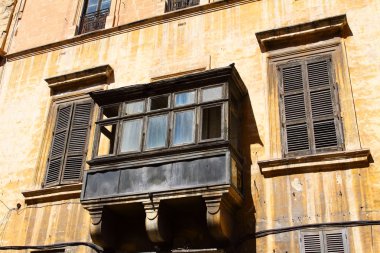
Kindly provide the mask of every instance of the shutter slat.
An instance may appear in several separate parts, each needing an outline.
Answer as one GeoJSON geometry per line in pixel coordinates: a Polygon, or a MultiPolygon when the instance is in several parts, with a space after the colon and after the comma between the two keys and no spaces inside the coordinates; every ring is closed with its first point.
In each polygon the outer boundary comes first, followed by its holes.
{"type": "Polygon", "coordinates": [[[316,148],[334,147],[338,145],[337,141],[336,130],[334,120],[326,120],[328,121],[314,122],[314,125],[313,123],[314,128],[315,142],[316,148]]]}
{"type": "Polygon", "coordinates": [[[322,253],[322,241],[319,232],[315,233],[317,234],[303,234],[303,241],[304,253],[322,253]]]}
{"type": "Polygon", "coordinates": [[[301,65],[285,68],[282,70],[283,84],[284,91],[285,93],[296,90],[302,90],[303,88],[302,72],[301,65]]]}
{"type": "Polygon", "coordinates": [[[307,64],[308,76],[309,84],[310,88],[313,88],[325,85],[329,85],[330,83],[329,73],[327,60],[307,64]]]}
{"type": "Polygon", "coordinates": [[[312,113],[313,118],[320,116],[334,116],[333,107],[331,96],[331,91],[329,90],[322,90],[324,91],[313,92],[312,91],[310,95],[311,99],[311,103],[312,113]]]}
{"type": "Polygon", "coordinates": [[[67,106],[62,106],[58,108],[55,129],[54,134],[52,138],[52,145],[48,163],[47,168],[46,177],[45,181],[46,185],[55,184],[59,182],[60,173],[64,157],[65,147],[69,126],[71,116],[72,104],[67,106]]]}
{"type": "Polygon", "coordinates": [[[285,96],[284,100],[285,106],[285,111],[286,121],[300,119],[305,119],[306,117],[305,105],[304,100],[304,95],[302,94],[296,94],[298,95],[293,95],[285,96]]]}
{"type": "Polygon", "coordinates": [[[89,122],[91,117],[92,105],[91,101],[84,103],[76,103],[74,108],[72,124],[72,128],[70,132],[67,151],[65,164],[64,165],[63,175],[62,182],[68,182],[80,180],[82,172],[82,170],[85,154],[87,139],[89,122]]]}
{"type": "Polygon", "coordinates": [[[286,127],[287,135],[288,152],[303,150],[308,150],[309,148],[309,144],[307,127],[306,123],[302,124],[288,126],[286,127]]]}
{"type": "Polygon", "coordinates": [[[326,231],[325,236],[325,238],[327,253],[345,253],[345,249],[344,244],[343,235],[340,231],[340,233],[327,233],[326,231]]]}
{"type": "Polygon", "coordinates": [[[83,155],[80,156],[68,157],[66,161],[65,168],[63,176],[63,181],[72,181],[80,179],[81,175],[81,171],[83,162],[83,155]]]}

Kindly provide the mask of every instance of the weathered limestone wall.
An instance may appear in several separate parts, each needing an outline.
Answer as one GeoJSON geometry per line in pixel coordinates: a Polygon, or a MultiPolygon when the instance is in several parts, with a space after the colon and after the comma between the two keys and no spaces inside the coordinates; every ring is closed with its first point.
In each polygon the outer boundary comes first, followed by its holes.
{"type": "Polygon", "coordinates": [[[6,40],[7,34],[9,34],[8,30],[10,21],[12,19],[11,15],[17,1],[15,0],[4,0],[0,2],[0,48],[4,50],[4,40],[6,40]]]}
{"type": "MultiPolygon", "coordinates": [[[[115,72],[115,81],[109,88],[147,82],[165,76],[187,71],[222,67],[234,62],[249,91],[249,101],[244,122],[245,151],[252,160],[252,166],[246,170],[246,206],[239,214],[241,234],[275,228],[319,222],[359,220],[380,220],[380,168],[376,161],[380,158],[379,112],[380,96],[376,91],[380,90],[380,38],[379,1],[307,0],[303,1],[283,0],[263,0],[257,2],[231,3],[227,9],[223,8],[149,26],[92,41],[43,52],[23,58],[10,60],[5,67],[0,93],[0,141],[0,167],[2,174],[0,181],[0,199],[12,209],[21,202],[21,210],[8,212],[5,207],[0,207],[0,218],[5,217],[0,224],[0,241],[2,245],[29,244],[88,240],[88,214],[77,204],[78,200],[70,200],[71,204],[52,203],[39,206],[25,206],[21,191],[39,189],[45,168],[40,166],[41,149],[43,145],[51,100],[45,78],[110,63],[115,72]],[[346,13],[353,35],[343,40],[354,100],[361,146],[370,149],[375,162],[368,168],[309,173],[263,178],[256,161],[269,158],[270,138],[269,133],[268,100],[267,56],[261,52],[255,36],[255,32],[307,22],[346,13]]],[[[27,1],[17,34],[12,45],[12,52],[64,39],[66,26],[64,15],[73,16],[73,1],[62,1],[59,12],[38,9],[54,1],[27,1]],[[30,27],[35,20],[48,26],[30,27]]],[[[379,226],[349,228],[350,252],[378,252],[380,248],[379,226]]],[[[292,232],[257,239],[257,252],[299,252],[298,232],[292,232]]],[[[240,248],[245,252],[252,252],[253,243],[246,243],[240,248]]]]}

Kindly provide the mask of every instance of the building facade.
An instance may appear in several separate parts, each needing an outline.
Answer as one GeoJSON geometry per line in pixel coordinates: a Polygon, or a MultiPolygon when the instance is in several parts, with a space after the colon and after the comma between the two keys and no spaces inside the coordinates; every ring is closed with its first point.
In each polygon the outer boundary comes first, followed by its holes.
{"type": "Polygon", "coordinates": [[[0,132],[0,191],[0,250],[12,245],[15,252],[95,252],[101,248],[108,252],[244,252],[280,253],[340,252],[345,253],[380,252],[380,168],[377,161],[380,149],[379,119],[380,61],[380,2],[376,0],[185,0],[72,0],[50,1],[11,0],[1,2],[0,132]]]}

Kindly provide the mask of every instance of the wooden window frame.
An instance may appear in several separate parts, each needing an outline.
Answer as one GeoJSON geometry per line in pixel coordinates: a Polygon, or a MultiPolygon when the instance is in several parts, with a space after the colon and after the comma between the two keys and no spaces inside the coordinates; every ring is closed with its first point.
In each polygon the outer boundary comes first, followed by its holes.
{"type": "MultiPolygon", "coordinates": [[[[276,50],[266,53],[267,63],[267,72],[268,84],[266,92],[267,96],[267,104],[269,113],[267,119],[265,129],[268,129],[264,141],[270,145],[266,155],[267,159],[279,159],[286,162],[289,156],[286,156],[282,145],[280,109],[279,102],[278,73],[277,66],[292,61],[308,58],[312,58],[320,56],[327,56],[331,57],[332,61],[333,76],[339,98],[340,113],[341,119],[341,132],[344,139],[342,150],[362,150],[356,119],[356,115],[351,86],[351,81],[349,77],[344,41],[342,38],[335,38],[333,39],[295,47],[276,50]]],[[[305,154],[300,157],[307,157],[314,154],[305,154]]],[[[341,151],[334,151],[338,156],[341,151]]],[[[261,162],[265,162],[263,159],[261,162]]]]}
{"type": "MultiPolygon", "coordinates": [[[[339,101],[338,88],[334,76],[335,73],[332,62],[332,58],[330,54],[326,54],[324,55],[320,55],[305,57],[295,60],[291,60],[288,62],[277,65],[277,74],[279,93],[280,96],[279,101],[281,125],[281,135],[283,155],[285,157],[314,154],[342,150],[344,150],[344,137],[343,135],[339,101]],[[335,129],[337,141],[337,146],[333,147],[319,148],[316,147],[316,139],[314,129],[314,120],[312,116],[311,99],[311,92],[321,89],[320,87],[316,88],[311,88],[309,85],[309,80],[306,76],[307,70],[307,64],[318,62],[320,61],[326,61],[328,65],[328,71],[330,84],[329,84],[332,99],[333,117],[329,116],[318,117],[319,121],[326,120],[334,120],[335,129]],[[290,92],[288,93],[303,94],[305,106],[305,110],[306,118],[302,122],[298,120],[290,120],[295,121],[299,123],[290,123],[295,125],[298,124],[305,123],[307,127],[309,147],[309,150],[289,151],[288,149],[287,136],[285,124],[287,124],[285,118],[285,106],[283,98],[284,94],[283,82],[281,72],[282,69],[300,65],[302,70],[303,89],[302,93],[298,92],[290,92]]],[[[325,86],[321,88],[326,89],[325,86]]]]}
{"type": "Polygon", "coordinates": [[[43,188],[53,187],[60,185],[65,185],[79,183],[82,181],[83,173],[85,165],[85,162],[89,148],[91,128],[94,110],[94,104],[91,98],[87,96],[84,96],[73,99],[70,99],[61,101],[53,102],[51,109],[54,112],[52,122],[51,130],[52,134],[50,139],[47,157],[47,161],[45,165],[44,179],[42,184],[43,188]],[[72,180],[68,180],[64,181],[63,177],[65,165],[67,161],[69,153],[68,148],[68,144],[74,125],[73,126],[74,114],[75,106],[79,104],[84,104],[86,103],[91,103],[91,106],[88,124],[87,127],[86,140],[84,146],[84,150],[82,158],[82,164],[80,170],[80,175],[78,179],[72,180]],[[73,108],[70,109],[70,114],[67,132],[67,136],[65,137],[65,141],[63,151],[62,163],[59,170],[59,174],[58,178],[56,182],[48,183],[47,180],[49,170],[49,166],[50,162],[54,139],[58,117],[58,112],[60,108],[69,105],[73,108]]]}
{"type": "Polygon", "coordinates": [[[229,112],[224,108],[228,108],[229,97],[226,83],[220,83],[199,87],[201,88],[179,90],[169,93],[165,93],[158,95],[137,98],[130,101],[124,101],[120,102],[118,117],[113,117],[108,119],[102,119],[103,107],[108,107],[119,103],[112,103],[101,106],[97,118],[92,157],[94,159],[109,157],[116,157],[120,155],[128,155],[148,152],[169,150],[179,148],[183,146],[188,146],[195,145],[207,142],[212,142],[225,140],[228,136],[227,132],[229,112]],[[174,118],[174,114],[178,111],[194,110],[194,142],[173,145],[173,133],[175,125],[174,118]],[[166,143],[165,147],[153,148],[146,148],[146,142],[148,127],[148,118],[154,116],[163,115],[168,114],[168,125],[166,143]],[[201,112],[202,108],[206,108],[212,106],[221,106],[221,137],[204,140],[201,140],[201,131],[200,129],[202,125],[201,112]],[[138,118],[143,119],[143,128],[140,143],[140,151],[121,152],[121,143],[123,122],[129,120],[136,119],[138,118]],[[100,132],[100,126],[112,123],[116,123],[116,132],[114,152],[113,154],[98,156],[100,132]],[[216,100],[203,102],[201,100],[201,93],[203,89],[222,86],[222,98],[216,100]],[[175,106],[175,94],[194,91],[195,91],[195,96],[194,103],[181,106],[175,106]],[[156,110],[149,110],[151,99],[163,95],[169,95],[168,100],[169,107],[156,110]],[[126,104],[134,101],[144,101],[144,112],[135,114],[127,115],[125,113],[126,104]]]}

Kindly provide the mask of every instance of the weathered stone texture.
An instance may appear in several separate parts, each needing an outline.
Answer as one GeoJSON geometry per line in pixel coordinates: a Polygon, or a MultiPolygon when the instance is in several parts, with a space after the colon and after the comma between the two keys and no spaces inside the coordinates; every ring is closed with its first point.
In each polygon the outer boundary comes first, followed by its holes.
{"type": "MultiPolygon", "coordinates": [[[[11,208],[15,208],[17,203],[22,203],[21,210],[12,211],[0,206],[0,240],[2,245],[49,243],[76,240],[89,241],[89,218],[76,199],[66,203],[54,202],[50,204],[25,206],[21,191],[40,188],[45,169],[41,164],[42,148],[45,140],[51,97],[45,78],[101,65],[108,64],[115,70],[113,83],[108,88],[115,88],[140,83],[144,83],[160,77],[192,70],[222,67],[234,62],[249,91],[243,130],[246,137],[244,151],[251,159],[251,165],[246,172],[246,207],[239,214],[241,234],[268,229],[314,223],[357,220],[380,220],[380,168],[376,161],[380,159],[379,111],[380,99],[380,17],[380,1],[308,0],[303,1],[285,0],[263,0],[255,2],[246,1],[227,8],[171,20],[87,42],[79,42],[75,45],[65,46],[64,41],[61,48],[10,61],[5,65],[0,94],[0,167],[2,174],[0,181],[0,199],[11,208]],[[280,157],[267,157],[273,149],[269,132],[270,118],[269,114],[267,60],[266,55],[261,52],[255,36],[256,32],[307,22],[346,13],[353,35],[342,40],[346,55],[351,87],[359,133],[361,147],[370,149],[375,163],[365,168],[356,168],[264,178],[257,164],[258,160],[280,157]]],[[[58,9],[56,1],[36,0],[27,1],[10,53],[62,40],[74,36],[67,33],[77,21],[76,15],[77,1],[60,1],[58,9]]],[[[163,13],[163,1],[144,0],[140,1],[116,1],[115,5],[119,8],[115,15],[116,24],[122,24],[163,13]]],[[[351,252],[380,252],[379,226],[349,228],[351,252]]],[[[299,252],[299,232],[272,235],[257,239],[257,252],[299,252]]],[[[246,242],[240,250],[253,253],[252,245],[246,242]]]]}

